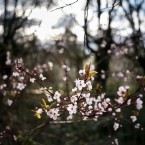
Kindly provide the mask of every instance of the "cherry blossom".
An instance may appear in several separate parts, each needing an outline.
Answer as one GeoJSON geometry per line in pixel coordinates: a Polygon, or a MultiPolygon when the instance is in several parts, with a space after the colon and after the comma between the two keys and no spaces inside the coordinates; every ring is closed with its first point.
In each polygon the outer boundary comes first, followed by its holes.
{"type": "Polygon", "coordinates": [[[48,64],[48,65],[51,71],[53,68],[53,63],[49,61],[48,64]]]}
{"type": "Polygon", "coordinates": [[[137,129],[141,128],[140,127],[140,124],[138,122],[134,127],[137,129]]]}
{"type": "Polygon", "coordinates": [[[7,75],[3,75],[2,79],[3,77],[3,80],[5,80],[9,77],[7,75]]]}
{"type": "Polygon", "coordinates": [[[69,115],[67,118],[67,120],[72,120],[73,119],[73,115],[69,115]]]}
{"type": "Polygon", "coordinates": [[[119,145],[117,137],[116,139],[115,137],[114,141],[116,145],[119,145]]]}
{"type": "Polygon", "coordinates": [[[143,105],[143,101],[139,98],[136,100],[135,106],[136,104],[136,107],[138,110],[142,109],[143,105]]]}
{"type": "Polygon", "coordinates": [[[43,111],[42,108],[39,108],[37,111],[38,114],[42,114],[43,111]]]}
{"type": "Polygon", "coordinates": [[[81,70],[80,69],[79,73],[81,76],[85,75],[86,71],[85,73],[85,69],[81,70]]]}
{"type": "Polygon", "coordinates": [[[12,76],[16,76],[15,77],[19,76],[19,73],[17,72],[13,72],[12,76]]]}
{"type": "Polygon", "coordinates": [[[35,116],[40,119],[41,117],[41,115],[43,112],[42,108],[38,108],[35,112],[34,110],[35,114],[35,116]]]}
{"type": "Polygon", "coordinates": [[[113,127],[114,129],[115,132],[119,127],[119,123],[115,122],[113,127]]]}
{"type": "Polygon", "coordinates": [[[18,83],[16,88],[21,91],[21,90],[25,89],[26,85],[27,84],[22,83],[18,83]]]}
{"type": "Polygon", "coordinates": [[[77,105],[69,104],[67,108],[67,110],[68,110],[70,115],[78,113],[77,112],[77,105]]]}
{"type": "Polygon", "coordinates": [[[117,99],[114,100],[119,104],[123,104],[124,100],[123,97],[120,97],[117,99]]]}
{"type": "Polygon", "coordinates": [[[30,82],[34,83],[36,79],[34,78],[30,78],[30,82]]]}
{"type": "Polygon", "coordinates": [[[76,83],[76,87],[80,90],[82,90],[82,88],[86,87],[86,85],[84,81],[85,80],[80,80],[78,79],[74,82],[76,83]]]}
{"type": "Polygon", "coordinates": [[[51,96],[48,92],[44,94],[48,97],[47,98],[48,102],[52,102],[53,100],[52,96],[51,96]]]}
{"type": "Polygon", "coordinates": [[[137,118],[136,116],[130,116],[130,117],[132,120],[132,122],[134,122],[138,119],[137,118]]]}
{"type": "Polygon", "coordinates": [[[64,69],[67,71],[70,71],[70,69],[67,65],[63,64],[62,67],[64,69]]]}
{"type": "Polygon", "coordinates": [[[61,94],[57,91],[56,91],[53,97],[56,101],[57,99],[57,102],[60,102],[60,98],[61,94]]]}
{"type": "Polygon", "coordinates": [[[86,86],[87,84],[87,88],[89,91],[92,90],[92,86],[91,81],[87,81],[86,86]]]}
{"type": "MultiPolygon", "coordinates": [[[[64,94],[59,92],[59,91],[53,91],[54,89],[52,87],[48,89],[37,79],[39,77],[42,81],[46,79],[46,77],[44,77],[42,73],[44,73],[43,68],[49,67],[51,70],[53,66],[53,62],[48,62],[47,66],[43,64],[43,67],[39,66],[40,70],[38,74],[41,74],[37,77],[33,78],[34,75],[30,75],[28,81],[32,82],[32,83],[36,82],[37,83],[41,86],[41,93],[45,93],[46,100],[42,99],[42,103],[40,108],[38,108],[34,111],[36,117],[41,118],[42,113],[46,114],[48,117],[54,120],[61,120],[61,116],[64,112],[67,112],[68,117],[66,117],[66,121],[67,120],[71,120],[72,122],[74,118],[78,118],[81,120],[93,120],[97,121],[105,116],[110,116],[114,118],[114,122],[113,127],[114,131],[118,130],[118,128],[122,126],[119,123],[120,120],[118,116],[119,116],[123,109],[129,107],[129,105],[131,105],[135,104],[135,105],[137,109],[138,110],[142,109],[143,105],[143,100],[142,102],[143,95],[138,92],[132,93],[129,89],[131,88],[128,86],[120,86],[116,92],[115,97],[117,94],[117,98],[109,97],[111,98],[107,97],[107,93],[105,94],[99,84],[99,87],[96,86],[100,83],[94,84],[97,82],[93,82],[94,78],[94,76],[98,72],[91,70],[91,64],[85,66],[85,69],[83,69],[79,71],[80,77],[75,80],[75,84],[72,88],[72,85],[69,86],[68,84],[71,84],[69,81],[69,74],[67,74],[70,69],[66,64],[62,64],[63,72],[64,70],[66,76],[62,77],[66,84],[66,86],[68,85],[68,88],[66,87],[68,92],[61,90],[64,94]],[[134,100],[136,96],[137,100],[134,100]],[[97,88],[99,88],[99,92],[98,90],[97,88]]],[[[26,81],[24,75],[24,79],[22,79],[23,75],[20,75],[22,74],[17,72],[13,72],[13,76],[17,76],[17,78],[13,77],[13,79],[15,79],[19,81],[19,82],[15,84],[13,88],[17,89],[21,91],[22,90],[26,87],[26,84],[22,83],[26,81]]],[[[130,75],[130,71],[127,70],[123,73],[121,72],[116,75],[114,72],[114,74],[115,78],[117,76],[121,78],[123,78],[130,75]]],[[[134,114],[131,116],[127,116],[133,121],[131,122],[136,122],[137,120],[137,115],[132,112],[134,114]]],[[[140,124],[136,124],[134,128],[140,128],[140,124]]],[[[102,75],[106,75],[104,70],[102,70],[102,74],[100,74],[100,76],[102,75]]],[[[118,144],[117,138],[115,142],[115,140],[112,142],[118,144]]],[[[0,88],[4,89],[4,86],[3,88],[2,84],[0,88]]],[[[8,104],[9,104],[11,103],[10,99],[8,104]]],[[[31,72],[30,70],[26,70],[29,72],[31,72]]],[[[66,113],[64,115],[65,117],[66,113]]],[[[103,76],[101,77],[104,78],[103,76]]],[[[141,77],[140,80],[142,79],[141,77]]]]}
{"type": "Polygon", "coordinates": [[[127,102],[128,107],[130,104],[131,106],[131,100],[130,98],[127,102]]]}
{"type": "Polygon", "coordinates": [[[11,65],[12,60],[11,59],[11,55],[10,51],[7,51],[6,56],[6,60],[5,64],[7,65],[11,65]]]}
{"type": "Polygon", "coordinates": [[[76,86],[75,88],[72,89],[72,92],[76,92],[77,90],[76,86]]]}
{"type": "Polygon", "coordinates": [[[44,74],[40,74],[39,76],[42,81],[46,79],[47,78],[42,75],[44,74]]]}
{"type": "Polygon", "coordinates": [[[117,93],[120,97],[121,96],[125,97],[127,90],[128,89],[130,89],[128,87],[120,86],[118,89],[117,93]]]}
{"type": "Polygon", "coordinates": [[[57,108],[53,108],[48,111],[46,111],[47,115],[54,120],[58,119],[57,118],[60,114],[59,113],[59,109],[57,108]]]}
{"type": "Polygon", "coordinates": [[[75,95],[74,94],[71,98],[71,102],[74,103],[78,100],[77,96],[75,95]]]}
{"type": "Polygon", "coordinates": [[[13,103],[13,101],[9,99],[7,101],[8,106],[11,106],[13,103]]]}

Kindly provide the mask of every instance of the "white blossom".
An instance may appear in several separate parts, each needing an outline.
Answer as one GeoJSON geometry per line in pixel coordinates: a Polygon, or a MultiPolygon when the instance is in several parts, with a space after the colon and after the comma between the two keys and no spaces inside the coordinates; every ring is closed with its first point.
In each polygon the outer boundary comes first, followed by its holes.
{"type": "Polygon", "coordinates": [[[130,116],[130,117],[132,120],[132,122],[134,122],[138,119],[137,118],[136,116],[130,116]]]}
{"type": "Polygon", "coordinates": [[[13,138],[16,142],[17,140],[17,136],[15,135],[13,135],[13,138]]]}
{"type": "Polygon", "coordinates": [[[110,98],[106,98],[105,102],[106,100],[106,103],[110,103],[110,98]]]}
{"type": "Polygon", "coordinates": [[[86,97],[86,102],[88,105],[92,105],[93,102],[93,98],[86,97]]]}
{"type": "Polygon", "coordinates": [[[117,112],[121,112],[121,108],[117,108],[116,111],[117,112]]]}
{"type": "Polygon", "coordinates": [[[53,99],[50,95],[49,93],[45,93],[45,94],[47,97],[48,102],[52,102],[53,100],[53,99]]]}
{"type": "Polygon", "coordinates": [[[6,60],[5,64],[7,65],[11,65],[11,55],[10,51],[7,51],[6,54],[6,60]]]}
{"type": "Polygon", "coordinates": [[[125,86],[125,89],[128,90],[131,88],[129,86],[125,86]]]}
{"type": "Polygon", "coordinates": [[[84,81],[85,80],[79,80],[79,79],[75,81],[76,85],[76,86],[79,90],[83,90],[81,89],[87,86],[86,85],[84,81]]]}
{"type": "Polygon", "coordinates": [[[123,104],[124,100],[123,97],[120,97],[117,99],[114,100],[119,104],[123,104]]]}
{"type": "Polygon", "coordinates": [[[54,120],[58,119],[57,118],[60,114],[59,113],[59,109],[57,108],[54,108],[50,109],[48,112],[47,110],[47,115],[54,120]]]}
{"type": "Polygon", "coordinates": [[[22,83],[18,83],[16,88],[21,91],[21,90],[25,89],[26,85],[27,84],[22,83]]]}
{"type": "Polygon", "coordinates": [[[123,78],[124,76],[125,75],[121,72],[120,72],[116,75],[120,78],[123,78]]]}
{"type": "Polygon", "coordinates": [[[53,63],[49,61],[48,64],[48,65],[51,71],[53,68],[53,63]]]}
{"type": "Polygon", "coordinates": [[[131,100],[130,98],[127,102],[127,105],[131,105],[131,100]]]}
{"type": "Polygon", "coordinates": [[[70,115],[75,114],[76,114],[77,110],[77,105],[68,104],[70,105],[67,106],[67,110],[68,110],[70,115]]]}
{"type": "Polygon", "coordinates": [[[34,78],[30,78],[30,82],[34,83],[36,79],[34,78]]]}
{"type": "Polygon", "coordinates": [[[38,108],[40,109],[37,109],[36,113],[38,114],[42,114],[43,111],[42,108],[38,108]]]}
{"type": "Polygon", "coordinates": [[[115,131],[119,128],[119,123],[117,123],[115,122],[113,127],[115,131]]]}
{"type": "Polygon", "coordinates": [[[105,112],[104,108],[101,103],[98,103],[98,107],[101,112],[105,112]]]}
{"type": "Polygon", "coordinates": [[[116,139],[115,137],[114,141],[116,145],[119,145],[117,137],[116,139]]]}
{"type": "Polygon", "coordinates": [[[76,86],[75,88],[72,89],[72,92],[76,92],[77,90],[76,86]]]}
{"type": "Polygon", "coordinates": [[[120,96],[124,97],[126,94],[127,90],[124,86],[120,86],[118,89],[117,94],[120,96]]]}
{"type": "Polygon", "coordinates": [[[79,99],[75,96],[77,95],[73,95],[71,98],[71,102],[74,103],[79,99]]]}
{"type": "Polygon", "coordinates": [[[20,75],[19,74],[18,72],[13,72],[12,76],[16,77],[20,75]]]}
{"type": "Polygon", "coordinates": [[[137,129],[141,128],[140,127],[140,124],[138,122],[134,127],[137,129]]]}
{"type": "Polygon", "coordinates": [[[102,104],[103,107],[106,108],[108,107],[108,103],[105,101],[103,101],[102,104]]]}
{"type": "Polygon", "coordinates": [[[13,103],[13,101],[9,99],[7,100],[8,106],[11,106],[13,103]]]}
{"type": "Polygon", "coordinates": [[[3,77],[1,77],[5,80],[9,77],[7,75],[3,75],[3,77]]]}
{"type": "Polygon", "coordinates": [[[0,90],[1,90],[7,87],[7,84],[1,84],[0,86],[0,90]]]}
{"type": "Polygon", "coordinates": [[[72,120],[73,119],[73,115],[69,115],[67,118],[67,120],[72,120]]]}
{"type": "Polygon", "coordinates": [[[65,75],[63,78],[63,81],[67,81],[67,77],[65,75]]]}
{"type": "Polygon", "coordinates": [[[18,79],[20,80],[24,80],[24,76],[22,76],[18,79]]]}
{"type": "Polygon", "coordinates": [[[56,91],[53,97],[53,98],[57,100],[57,102],[60,102],[60,98],[61,94],[57,91],[56,91]]]}
{"type": "Polygon", "coordinates": [[[64,69],[67,71],[70,71],[70,69],[67,65],[63,64],[62,67],[64,69]]]}
{"type": "Polygon", "coordinates": [[[79,74],[82,75],[80,76],[85,75],[85,69],[81,70],[80,69],[79,74]]]}
{"type": "Polygon", "coordinates": [[[138,110],[142,109],[143,105],[143,101],[139,98],[136,100],[135,106],[136,104],[136,107],[138,110]]]}
{"type": "Polygon", "coordinates": [[[64,53],[64,49],[62,47],[59,51],[60,54],[63,54],[64,53]]]}
{"type": "Polygon", "coordinates": [[[91,81],[89,81],[87,83],[86,82],[87,88],[89,91],[92,90],[92,86],[91,81]]]}
{"type": "Polygon", "coordinates": [[[84,98],[89,98],[90,97],[90,93],[86,93],[88,94],[82,94],[84,98]]]}
{"type": "Polygon", "coordinates": [[[42,75],[44,74],[40,74],[39,76],[42,81],[46,79],[47,78],[42,75]]]}
{"type": "Polygon", "coordinates": [[[112,110],[112,108],[108,108],[108,111],[111,112],[112,110]]]}

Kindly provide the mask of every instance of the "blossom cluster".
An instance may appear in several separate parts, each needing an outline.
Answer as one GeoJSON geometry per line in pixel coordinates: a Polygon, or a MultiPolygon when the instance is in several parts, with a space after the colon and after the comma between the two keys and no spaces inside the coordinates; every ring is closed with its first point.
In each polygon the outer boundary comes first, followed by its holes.
{"type": "MultiPolygon", "coordinates": [[[[18,94],[25,90],[29,80],[29,84],[33,84],[36,83],[40,85],[39,92],[43,93],[43,97],[41,105],[37,107],[33,110],[35,116],[40,119],[45,115],[49,118],[50,121],[56,120],[59,121],[65,118],[65,121],[73,121],[77,119],[82,121],[86,121],[91,120],[98,121],[104,117],[108,117],[114,121],[112,127],[116,131],[123,126],[122,125],[120,119],[120,115],[126,107],[133,106],[134,110],[129,114],[128,120],[134,124],[134,128],[139,129],[143,129],[142,125],[138,121],[139,112],[143,107],[143,94],[139,89],[144,88],[145,80],[144,76],[137,76],[136,78],[138,85],[139,83],[139,88],[133,92],[131,90],[131,86],[126,85],[118,87],[115,97],[111,97],[106,93],[103,92],[100,84],[96,80],[97,76],[100,75],[102,79],[105,79],[107,71],[106,73],[103,69],[99,74],[91,64],[87,64],[82,70],[79,70],[79,77],[73,81],[73,87],[69,87],[68,92],[61,90],[55,90],[54,88],[50,87],[47,88],[43,83],[44,81],[48,81],[47,75],[44,72],[49,70],[52,71],[54,66],[52,62],[49,61],[47,64],[37,65],[32,71],[24,67],[22,59],[18,61],[20,61],[16,66],[14,70],[10,79],[13,81],[12,86],[12,91],[11,91],[13,95],[18,94]]],[[[68,84],[69,78],[67,73],[71,72],[71,68],[65,64],[60,65],[64,71],[65,75],[63,79],[67,86],[68,84]]],[[[116,77],[123,78],[127,81],[129,77],[131,72],[128,70],[123,73],[120,72],[112,76],[116,77]]],[[[9,108],[15,103],[13,99],[9,97],[6,102],[9,108]]],[[[0,90],[3,90],[3,95],[7,96],[6,95],[6,91],[4,91],[7,87],[6,83],[0,85],[0,90]]],[[[5,75],[2,77],[4,81],[9,77],[5,75]]],[[[117,139],[113,142],[118,142],[117,139]]]]}
{"type": "MultiPolygon", "coordinates": [[[[115,98],[111,98],[107,97],[107,94],[103,93],[100,88],[98,84],[94,84],[95,77],[98,75],[97,72],[91,69],[91,64],[85,66],[85,68],[79,71],[80,78],[79,78],[74,81],[74,86],[69,93],[64,95],[61,91],[54,91],[52,87],[48,88],[44,87],[41,88],[41,91],[46,95],[46,99],[43,99],[42,102],[41,107],[36,108],[36,110],[33,110],[35,114],[39,119],[44,114],[46,114],[50,119],[57,120],[61,120],[61,116],[65,115],[67,120],[72,120],[77,117],[78,119],[85,120],[94,120],[96,121],[104,117],[108,116],[114,119],[114,123],[113,127],[115,131],[122,126],[118,120],[119,113],[121,113],[122,109],[131,105],[135,107],[137,111],[136,112],[140,111],[143,107],[143,100],[142,102],[143,95],[141,94],[136,95],[135,93],[131,93],[130,88],[130,86],[120,86],[116,92],[116,96],[115,98]]],[[[134,124],[134,122],[136,123],[134,127],[137,128],[141,128],[141,124],[137,123],[137,117],[139,116],[134,113],[133,112],[129,118],[134,124]]],[[[67,65],[62,65],[62,68],[66,70],[67,72],[71,70],[70,69],[67,65]]],[[[42,73],[41,75],[40,73],[39,78],[44,82],[45,78],[42,73]]],[[[30,78],[30,82],[34,83],[36,80],[36,78],[30,78]]]]}

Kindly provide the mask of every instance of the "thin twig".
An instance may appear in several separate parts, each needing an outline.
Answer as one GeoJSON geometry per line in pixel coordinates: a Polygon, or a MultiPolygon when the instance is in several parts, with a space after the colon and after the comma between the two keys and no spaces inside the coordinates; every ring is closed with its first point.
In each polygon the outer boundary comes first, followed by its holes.
{"type": "Polygon", "coordinates": [[[61,9],[66,8],[64,7],[70,6],[78,2],[78,0],[75,1],[71,3],[67,4],[65,4],[65,5],[54,9],[49,12],[51,12],[61,9]]]}
{"type": "Polygon", "coordinates": [[[35,80],[41,87],[45,89],[46,88],[46,91],[52,96],[54,96],[54,94],[48,90],[36,77],[33,76],[35,75],[33,75],[29,72],[25,70],[25,67],[24,69],[21,65],[20,67],[17,63],[17,68],[23,72],[24,72],[28,75],[33,78],[35,78],[35,80]]]}

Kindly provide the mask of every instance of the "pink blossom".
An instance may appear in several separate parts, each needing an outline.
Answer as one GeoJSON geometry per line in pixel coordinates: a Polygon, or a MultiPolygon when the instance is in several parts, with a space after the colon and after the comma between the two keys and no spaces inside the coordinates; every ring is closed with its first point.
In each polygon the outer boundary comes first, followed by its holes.
{"type": "Polygon", "coordinates": [[[129,88],[129,86],[123,87],[125,86],[120,86],[118,89],[117,93],[120,97],[121,96],[125,97],[126,93],[129,88]]]}
{"type": "Polygon", "coordinates": [[[74,103],[79,99],[75,96],[77,95],[73,95],[71,98],[71,102],[74,103]]]}
{"type": "Polygon", "coordinates": [[[136,116],[130,116],[130,117],[132,120],[132,122],[134,122],[138,119],[137,118],[136,116]]]}
{"type": "Polygon", "coordinates": [[[39,76],[42,81],[46,79],[47,78],[42,75],[44,74],[40,74],[39,76]]]}
{"type": "Polygon", "coordinates": [[[50,110],[46,112],[48,116],[54,120],[58,119],[57,118],[60,114],[59,113],[59,109],[57,108],[54,108],[50,109],[50,110]]]}
{"type": "Polygon", "coordinates": [[[86,85],[84,81],[85,80],[79,80],[79,79],[75,81],[76,85],[76,86],[79,90],[83,90],[81,89],[87,86],[86,85]]]}
{"type": "Polygon", "coordinates": [[[75,105],[69,104],[67,108],[67,110],[68,110],[70,115],[75,114],[76,114],[77,110],[77,105],[75,105]]]}
{"type": "Polygon", "coordinates": [[[89,81],[87,83],[86,82],[87,88],[89,91],[92,90],[92,86],[91,81],[89,81]]]}
{"type": "Polygon", "coordinates": [[[60,98],[61,94],[57,91],[56,91],[53,97],[53,98],[57,100],[57,102],[60,102],[60,98]]]}

